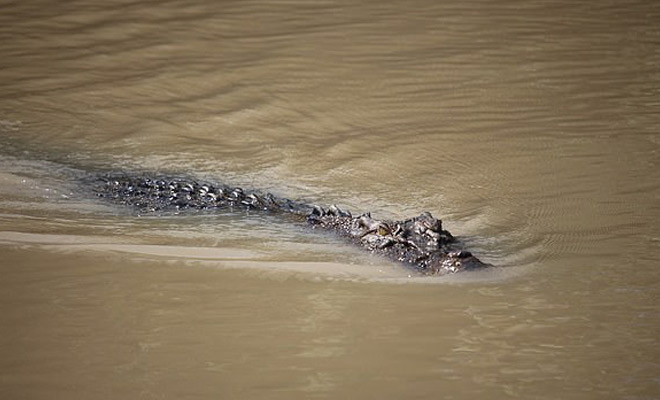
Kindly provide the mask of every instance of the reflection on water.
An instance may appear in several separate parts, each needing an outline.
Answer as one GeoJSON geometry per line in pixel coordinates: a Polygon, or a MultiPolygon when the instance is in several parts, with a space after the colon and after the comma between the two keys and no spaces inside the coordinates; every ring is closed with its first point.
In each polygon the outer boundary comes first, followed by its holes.
{"type": "Polygon", "coordinates": [[[434,2],[208,2],[98,2],[84,0],[65,3],[11,2],[0,6],[0,311],[0,397],[293,398],[656,398],[660,392],[657,342],[660,247],[660,159],[659,155],[660,7],[652,2],[566,1],[434,2]],[[434,279],[409,278],[404,269],[353,249],[338,240],[268,216],[242,213],[145,215],[99,202],[80,184],[89,172],[121,169],[172,172],[259,189],[285,196],[399,219],[429,210],[481,257],[501,267],[483,274],[434,279]]]}

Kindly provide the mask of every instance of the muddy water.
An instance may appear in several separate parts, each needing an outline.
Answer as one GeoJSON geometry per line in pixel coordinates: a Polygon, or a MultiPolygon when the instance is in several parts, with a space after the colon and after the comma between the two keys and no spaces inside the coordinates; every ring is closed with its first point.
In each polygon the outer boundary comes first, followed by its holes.
{"type": "Polygon", "coordinates": [[[239,398],[652,399],[660,396],[660,5],[645,1],[511,1],[291,2],[201,0],[184,2],[137,1],[1,2],[0,13],[0,397],[4,399],[239,398]],[[91,173],[116,170],[173,172],[271,191],[280,195],[401,219],[429,209],[476,254],[499,267],[490,271],[437,279],[412,277],[402,268],[272,216],[240,212],[144,215],[96,200],[79,182],[91,173]]]}

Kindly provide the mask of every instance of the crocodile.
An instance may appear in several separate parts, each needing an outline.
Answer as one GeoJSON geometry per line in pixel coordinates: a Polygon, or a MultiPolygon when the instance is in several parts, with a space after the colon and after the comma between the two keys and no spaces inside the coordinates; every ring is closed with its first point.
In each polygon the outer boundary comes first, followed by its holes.
{"type": "Polygon", "coordinates": [[[341,209],[335,205],[323,207],[276,196],[272,194],[220,184],[212,184],[194,179],[166,176],[151,176],[122,174],[102,174],[94,179],[93,189],[96,195],[116,203],[133,207],[141,212],[178,211],[189,209],[237,209],[256,210],[289,216],[298,221],[305,222],[313,229],[331,231],[361,248],[412,268],[422,275],[445,275],[467,270],[481,269],[492,265],[481,261],[470,252],[461,248],[459,241],[448,231],[442,228],[442,222],[427,211],[415,217],[402,220],[377,219],[366,213],[355,216],[349,211],[341,209]]]}

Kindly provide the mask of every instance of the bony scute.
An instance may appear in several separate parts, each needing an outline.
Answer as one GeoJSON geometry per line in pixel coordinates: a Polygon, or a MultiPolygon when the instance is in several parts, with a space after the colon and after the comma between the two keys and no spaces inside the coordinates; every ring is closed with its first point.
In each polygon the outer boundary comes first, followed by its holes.
{"type": "Polygon", "coordinates": [[[259,210],[291,217],[298,221],[304,221],[312,227],[331,231],[360,247],[373,253],[408,266],[425,275],[442,275],[491,266],[461,248],[457,240],[446,230],[442,229],[442,222],[427,211],[415,217],[402,220],[383,220],[372,217],[371,213],[364,213],[354,217],[352,213],[333,204],[326,209],[318,205],[312,205],[253,190],[199,182],[192,179],[160,177],[155,178],[125,174],[100,176],[94,189],[99,197],[138,208],[142,212],[152,212],[172,210],[180,212],[186,209],[200,209],[243,208],[247,210],[259,210]]]}

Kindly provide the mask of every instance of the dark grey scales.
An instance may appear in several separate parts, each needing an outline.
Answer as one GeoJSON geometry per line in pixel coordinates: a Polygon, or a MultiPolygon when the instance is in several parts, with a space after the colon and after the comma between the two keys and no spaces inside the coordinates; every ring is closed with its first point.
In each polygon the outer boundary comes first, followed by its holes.
{"type": "Polygon", "coordinates": [[[397,221],[375,219],[368,213],[355,217],[333,205],[326,209],[316,206],[277,197],[272,194],[221,185],[214,185],[187,179],[165,177],[155,178],[126,175],[104,175],[95,180],[94,188],[98,196],[118,203],[135,207],[142,211],[160,211],[190,209],[238,208],[259,210],[287,215],[306,222],[313,228],[333,231],[364,249],[411,267],[424,275],[443,275],[460,271],[477,269],[492,266],[481,261],[469,252],[461,249],[456,240],[447,230],[443,230],[440,221],[427,212],[413,218],[397,221]]]}

